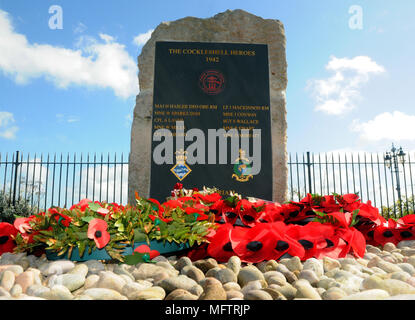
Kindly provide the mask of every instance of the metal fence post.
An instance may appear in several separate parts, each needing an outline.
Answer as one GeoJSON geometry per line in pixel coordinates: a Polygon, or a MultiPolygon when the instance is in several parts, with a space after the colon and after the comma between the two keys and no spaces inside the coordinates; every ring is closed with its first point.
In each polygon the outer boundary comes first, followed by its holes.
{"type": "Polygon", "coordinates": [[[307,162],[306,164],[308,168],[308,191],[311,195],[312,191],[312,187],[311,172],[311,166],[312,164],[310,160],[310,153],[311,152],[307,151],[307,162]]]}
{"type": "Polygon", "coordinates": [[[12,203],[14,207],[15,205],[16,198],[17,182],[17,177],[18,167],[20,163],[19,160],[19,151],[16,151],[16,156],[14,164],[13,162],[14,169],[14,173],[13,188],[13,192],[12,203]]]}

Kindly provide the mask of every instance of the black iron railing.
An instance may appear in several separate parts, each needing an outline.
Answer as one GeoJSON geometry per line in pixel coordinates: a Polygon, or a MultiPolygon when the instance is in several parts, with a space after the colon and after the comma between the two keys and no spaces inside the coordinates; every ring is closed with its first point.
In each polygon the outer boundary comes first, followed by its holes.
{"type": "Polygon", "coordinates": [[[339,194],[352,193],[357,193],[363,201],[371,201],[374,206],[382,210],[384,217],[398,217],[415,211],[414,192],[415,171],[414,155],[407,154],[397,167],[390,166],[390,162],[385,161],[385,154],[379,153],[366,153],[362,152],[350,153],[313,153],[307,152],[302,154],[295,153],[288,156],[289,182],[289,198],[296,200],[303,198],[308,193],[315,193],[324,195],[335,193],[339,194]]]}
{"type": "Polygon", "coordinates": [[[16,153],[0,155],[0,192],[4,192],[13,204],[20,199],[26,199],[32,207],[43,210],[52,206],[69,207],[84,198],[93,200],[123,203],[127,202],[128,182],[128,157],[122,155],[99,154],[85,154],[36,155],[24,154],[18,151],[16,153]]]}
{"type": "MultiPolygon", "coordinates": [[[[115,202],[126,205],[128,198],[128,157],[123,154],[87,154],[33,155],[16,152],[12,154],[0,154],[0,192],[6,193],[10,202],[14,203],[20,199],[26,199],[32,207],[43,210],[52,206],[68,207],[84,198],[101,201],[115,202]]],[[[288,199],[298,200],[304,197],[307,193],[332,194],[358,193],[363,201],[371,200],[373,205],[382,210],[384,215],[388,217],[397,217],[415,211],[414,200],[415,163],[411,159],[415,158],[409,154],[405,155],[404,162],[398,164],[398,181],[395,167],[390,168],[382,153],[316,153],[306,152],[301,154],[291,152],[288,156],[288,199]]]]}

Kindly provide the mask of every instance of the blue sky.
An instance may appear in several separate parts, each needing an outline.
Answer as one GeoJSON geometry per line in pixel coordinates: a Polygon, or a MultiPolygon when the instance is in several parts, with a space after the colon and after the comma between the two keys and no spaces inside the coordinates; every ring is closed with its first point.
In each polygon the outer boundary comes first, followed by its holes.
{"type": "Polygon", "coordinates": [[[227,1],[184,1],[80,0],[52,1],[0,0],[0,153],[19,150],[32,153],[114,152],[128,154],[130,147],[130,135],[131,119],[138,87],[136,60],[143,45],[133,40],[153,29],[163,21],[170,21],[189,16],[206,18],[229,9],[242,9],[264,18],[281,20],[285,27],[287,40],[288,80],[287,97],[288,152],[367,151],[381,152],[387,150],[392,142],[403,146],[405,150],[415,150],[415,112],[413,95],[415,63],[414,21],[415,4],[414,0],[383,1],[323,1],[296,0],[292,1],[227,1]],[[53,5],[60,5],[63,11],[63,29],[51,30],[48,23],[51,16],[48,9],[53,5]],[[354,29],[348,24],[357,12],[348,13],[353,5],[361,8],[362,28],[354,29]]]}

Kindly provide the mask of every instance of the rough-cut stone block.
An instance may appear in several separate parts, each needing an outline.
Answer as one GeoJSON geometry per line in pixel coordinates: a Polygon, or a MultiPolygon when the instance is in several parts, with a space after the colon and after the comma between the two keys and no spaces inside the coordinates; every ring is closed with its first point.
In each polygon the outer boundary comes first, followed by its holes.
{"type": "Polygon", "coordinates": [[[286,95],[287,79],[286,42],[283,24],[278,20],[262,18],[241,10],[229,10],[206,19],[188,17],[170,22],[162,22],[154,31],[150,39],[144,46],[138,59],[140,92],[137,97],[132,126],[130,159],[129,160],[129,202],[134,203],[134,192],[137,191],[143,197],[149,197],[151,158],[151,138],[152,110],[154,74],[155,41],[221,42],[228,43],[251,43],[268,45],[272,136],[273,178],[273,201],[282,202],[286,200],[287,192],[287,174],[288,176],[286,145],[287,140],[286,133],[287,126],[286,119],[286,95]]]}

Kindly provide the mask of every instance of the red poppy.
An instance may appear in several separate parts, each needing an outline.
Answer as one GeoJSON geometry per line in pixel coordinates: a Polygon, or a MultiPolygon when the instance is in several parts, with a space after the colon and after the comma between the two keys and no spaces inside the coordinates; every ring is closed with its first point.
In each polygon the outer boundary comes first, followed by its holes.
{"type": "Polygon", "coordinates": [[[187,202],[188,204],[192,204],[196,201],[195,200],[193,197],[187,196],[183,196],[176,199],[181,202],[183,204],[185,204],[187,202]]]}
{"type": "Polygon", "coordinates": [[[16,218],[13,225],[18,231],[21,235],[24,240],[28,243],[33,243],[34,241],[33,237],[39,233],[40,232],[34,231],[36,232],[32,231],[32,228],[30,224],[31,221],[36,219],[36,218],[35,214],[26,218],[16,218]]]}
{"type": "Polygon", "coordinates": [[[164,210],[164,207],[162,206],[158,200],[150,198],[146,199],[152,204],[152,209],[153,211],[158,213],[159,215],[163,214],[164,210]]]}
{"type": "Polygon", "coordinates": [[[238,214],[243,224],[247,226],[252,227],[256,225],[256,222],[259,218],[260,217],[265,206],[265,204],[263,201],[259,201],[255,203],[249,201],[245,199],[241,199],[238,203],[236,207],[236,211],[238,214]]]}
{"type": "Polygon", "coordinates": [[[301,215],[301,211],[303,215],[314,209],[321,209],[321,202],[325,200],[324,197],[316,195],[307,194],[307,196],[301,200],[302,201],[296,202],[292,201],[291,203],[296,205],[296,206],[300,207],[300,213],[301,215]]]}
{"type": "MultiPolygon", "coordinates": [[[[155,199],[151,198],[146,199],[150,202],[151,202],[156,205],[156,206],[158,209],[161,205],[159,201],[155,199]]],[[[154,209],[154,206],[153,207],[154,209]]]]}
{"type": "Polygon", "coordinates": [[[282,213],[284,217],[284,220],[287,222],[293,221],[294,219],[298,217],[299,213],[301,212],[305,205],[298,203],[291,202],[289,203],[282,204],[282,213]]]}
{"type": "Polygon", "coordinates": [[[37,231],[33,232],[27,233],[24,234],[21,234],[26,243],[30,244],[34,243],[34,236],[38,235],[40,233],[37,231]]]}
{"type": "Polygon", "coordinates": [[[321,239],[317,244],[317,249],[314,254],[314,258],[321,259],[324,257],[329,257],[335,259],[337,259],[346,255],[349,249],[347,246],[347,242],[342,239],[341,234],[337,231],[340,229],[330,224],[322,224],[322,229],[325,229],[324,239],[321,239]],[[347,252],[344,254],[343,256],[343,252],[347,252]]]}
{"type": "Polygon", "coordinates": [[[284,216],[284,221],[288,224],[297,224],[304,225],[311,221],[316,215],[314,208],[318,207],[312,207],[308,205],[303,205],[305,204],[294,202],[290,203],[284,204],[282,206],[282,212],[284,216]]]}
{"type": "Polygon", "coordinates": [[[399,241],[406,240],[415,240],[415,214],[411,214],[403,217],[397,220],[397,223],[399,227],[398,230],[399,233],[398,238],[399,241]]]}
{"type": "Polygon", "coordinates": [[[204,212],[209,212],[210,209],[209,206],[204,205],[200,203],[195,203],[191,206],[194,208],[198,210],[200,210],[204,212]]]}
{"type": "Polygon", "coordinates": [[[61,226],[67,227],[69,226],[72,220],[70,217],[61,213],[55,208],[51,208],[48,210],[50,215],[55,219],[57,223],[63,225],[61,226]]]}
{"type": "Polygon", "coordinates": [[[230,240],[234,251],[243,262],[257,263],[268,259],[272,256],[275,245],[275,242],[273,238],[273,234],[266,223],[260,223],[251,228],[247,228],[239,227],[232,230],[230,234],[230,240]]]}
{"type": "Polygon", "coordinates": [[[178,207],[180,208],[184,208],[182,206],[182,202],[178,200],[173,200],[173,199],[163,203],[162,205],[167,208],[174,209],[178,207]]]}
{"type": "Polygon", "coordinates": [[[360,231],[364,237],[367,244],[370,244],[374,246],[377,246],[378,244],[374,239],[374,232],[376,228],[376,225],[371,223],[369,224],[362,224],[356,225],[356,229],[360,231]]]}
{"type": "Polygon", "coordinates": [[[359,219],[363,220],[364,221],[370,221],[376,224],[376,225],[380,225],[387,221],[379,214],[379,209],[371,205],[371,201],[367,201],[367,203],[360,203],[358,207],[359,211],[358,213],[359,219]]]}
{"type": "Polygon", "coordinates": [[[120,211],[124,211],[125,209],[126,208],[122,205],[120,205],[116,203],[111,203],[110,202],[109,207],[111,207],[113,212],[115,213],[120,211]]]}
{"type": "Polygon", "coordinates": [[[197,200],[201,201],[206,204],[212,204],[220,200],[221,200],[221,198],[220,194],[216,193],[215,193],[204,195],[200,193],[195,193],[197,194],[193,194],[193,198],[197,199],[197,200]]]}
{"type": "Polygon", "coordinates": [[[228,202],[224,200],[222,203],[221,208],[221,213],[222,217],[226,223],[234,224],[236,221],[238,217],[237,211],[236,207],[232,206],[233,205],[228,204],[228,202]]]}
{"type": "Polygon", "coordinates": [[[155,199],[149,198],[146,200],[149,200],[153,205],[153,212],[157,215],[149,215],[150,219],[154,222],[156,218],[158,218],[163,221],[167,223],[171,222],[174,219],[164,217],[164,207],[155,199]]]}
{"type": "Polygon", "coordinates": [[[341,212],[336,212],[333,212],[325,214],[325,217],[329,217],[335,220],[334,225],[339,227],[348,228],[351,222],[352,214],[351,212],[345,212],[347,213],[341,212]]]}
{"type": "Polygon", "coordinates": [[[355,194],[346,194],[344,195],[337,195],[336,198],[339,204],[343,209],[345,211],[352,212],[357,209],[360,205],[361,203],[359,199],[359,196],[355,194]]]}
{"type": "Polygon", "coordinates": [[[14,241],[12,237],[16,236],[18,232],[18,231],[14,226],[10,224],[5,222],[1,222],[0,225],[0,257],[3,253],[7,252],[11,252],[12,253],[14,248],[16,247],[16,243],[14,241]]]}
{"type": "Polygon", "coordinates": [[[272,236],[270,247],[274,249],[271,252],[271,256],[266,258],[267,260],[272,259],[277,260],[282,256],[287,253],[291,256],[297,256],[301,259],[305,253],[303,246],[294,239],[288,236],[286,232],[287,226],[281,221],[268,224],[265,227],[270,229],[272,236]]]}
{"type": "Polygon", "coordinates": [[[162,206],[161,205],[156,199],[149,198],[147,199],[152,205],[152,209],[153,211],[159,213],[157,214],[162,214],[164,211],[164,207],[162,206]]]}
{"type": "Polygon", "coordinates": [[[397,233],[396,231],[395,235],[397,238],[398,242],[405,240],[415,240],[415,226],[403,226],[401,227],[396,229],[397,233]]]}
{"type": "Polygon", "coordinates": [[[374,231],[374,240],[380,245],[384,246],[387,242],[391,242],[397,245],[399,241],[399,232],[397,228],[397,223],[394,219],[390,219],[385,223],[383,223],[383,224],[376,227],[374,231]]]}
{"type": "Polygon", "coordinates": [[[207,251],[209,243],[202,243],[201,245],[197,246],[188,252],[187,255],[191,260],[191,261],[195,261],[203,259],[207,257],[208,255],[207,251]]]}
{"type": "Polygon", "coordinates": [[[110,213],[110,210],[106,208],[98,208],[96,212],[102,216],[104,217],[110,213]]]}
{"type": "Polygon", "coordinates": [[[222,206],[224,205],[224,201],[222,200],[220,200],[209,206],[210,213],[211,212],[215,214],[215,221],[220,221],[222,218],[222,206]]]}
{"type": "Polygon", "coordinates": [[[337,204],[335,200],[333,195],[325,195],[327,196],[323,196],[323,198],[321,202],[320,203],[321,211],[328,213],[336,211],[339,211],[341,207],[339,206],[341,205],[337,204]]]}
{"type": "MultiPolygon", "coordinates": [[[[324,197],[316,195],[307,194],[307,196],[299,202],[292,201],[291,204],[289,215],[287,218],[289,223],[294,223],[303,225],[309,222],[312,218],[316,216],[315,211],[323,211],[322,203],[328,205],[327,201],[324,197]],[[297,207],[297,209],[294,208],[297,207]]],[[[338,206],[333,199],[330,199],[336,204],[336,209],[338,206]]]]}
{"type": "Polygon", "coordinates": [[[326,248],[329,242],[330,241],[333,241],[333,230],[334,226],[330,225],[325,225],[318,222],[309,222],[308,224],[303,226],[294,224],[288,225],[286,233],[292,238],[297,240],[303,247],[305,251],[303,258],[305,260],[315,256],[319,256],[322,249],[326,248]]]}
{"type": "Polygon", "coordinates": [[[415,224],[415,214],[411,214],[404,216],[396,221],[400,224],[402,225],[409,226],[414,226],[415,224]]]}
{"type": "Polygon", "coordinates": [[[295,218],[294,218],[292,222],[295,222],[304,221],[304,223],[309,223],[307,222],[312,220],[310,219],[316,217],[316,213],[314,208],[318,209],[315,207],[305,206],[300,212],[298,216],[295,218]]]}
{"type": "Polygon", "coordinates": [[[257,222],[265,223],[269,223],[279,221],[284,221],[284,217],[282,207],[280,204],[276,203],[266,203],[263,211],[259,217],[257,222]]]}
{"type": "Polygon", "coordinates": [[[309,192],[303,199],[299,201],[299,203],[310,206],[313,206],[314,203],[313,198],[313,197],[309,192]]]}
{"type": "Polygon", "coordinates": [[[19,232],[23,234],[28,232],[32,230],[32,228],[29,223],[29,220],[30,222],[32,218],[30,217],[26,218],[16,218],[14,222],[14,226],[19,232]]]}
{"type": "Polygon", "coordinates": [[[346,194],[341,196],[341,201],[343,201],[348,204],[354,203],[359,201],[359,196],[356,194],[346,194]]]}
{"type": "Polygon", "coordinates": [[[206,220],[210,217],[209,216],[205,214],[202,210],[199,210],[195,208],[191,207],[186,207],[185,209],[185,213],[189,215],[194,215],[198,221],[202,220],[206,220]]]}
{"type": "Polygon", "coordinates": [[[134,249],[134,252],[142,253],[150,255],[149,256],[150,261],[161,254],[156,250],[151,250],[149,246],[143,244],[134,249]]]}
{"type": "Polygon", "coordinates": [[[353,227],[346,229],[341,228],[337,230],[340,234],[342,239],[346,242],[346,246],[341,253],[339,257],[345,257],[347,253],[351,252],[352,253],[356,256],[360,257],[361,258],[364,256],[366,248],[366,243],[365,238],[362,233],[353,227]]]}
{"type": "Polygon", "coordinates": [[[233,251],[233,247],[230,238],[230,232],[236,228],[237,229],[241,227],[233,227],[233,225],[229,223],[225,223],[218,228],[214,234],[210,239],[210,242],[207,248],[208,255],[214,258],[220,262],[226,262],[232,256],[237,254],[233,251]]]}
{"type": "Polygon", "coordinates": [[[172,219],[174,218],[166,218],[162,216],[157,216],[149,214],[150,215],[148,215],[150,219],[154,222],[157,220],[155,219],[160,219],[162,221],[166,223],[168,223],[174,220],[172,219]]]}
{"type": "Polygon", "coordinates": [[[86,199],[82,199],[79,203],[72,206],[71,206],[70,210],[76,209],[80,209],[83,213],[87,207],[88,207],[90,202],[94,202],[93,201],[85,198],[86,199]]]}
{"type": "Polygon", "coordinates": [[[110,239],[110,235],[107,231],[108,226],[106,221],[101,219],[95,218],[89,222],[89,226],[88,228],[87,235],[89,239],[93,239],[98,249],[105,247],[108,243],[110,239]]]}

